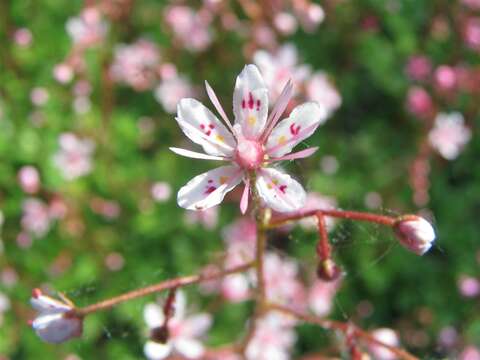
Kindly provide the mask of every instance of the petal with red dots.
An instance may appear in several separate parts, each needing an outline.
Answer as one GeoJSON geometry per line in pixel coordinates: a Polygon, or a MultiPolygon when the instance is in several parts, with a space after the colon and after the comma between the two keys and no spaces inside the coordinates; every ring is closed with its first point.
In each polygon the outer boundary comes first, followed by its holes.
{"type": "Polygon", "coordinates": [[[221,156],[232,156],[236,143],[232,133],[221,122],[211,111],[198,101],[190,98],[185,98],[180,101],[177,107],[177,121],[185,134],[188,137],[194,142],[202,146],[205,152],[210,155],[221,156]]]}
{"type": "Polygon", "coordinates": [[[268,113],[268,91],[263,79],[258,69],[255,65],[250,64],[245,66],[241,73],[237,76],[234,92],[233,105],[233,109],[235,117],[235,124],[240,124],[242,129],[243,136],[249,139],[257,139],[261,134],[265,126],[268,113]]]}
{"type": "Polygon", "coordinates": [[[288,212],[297,210],[305,204],[306,198],[306,194],[301,184],[299,183],[290,176],[274,168],[265,168],[260,170],[257,178],[256,187],[259,194],[266,204],[269,207],[278,212],[288,212]]]}
{"type": "Polygon", "coordinates": [[[288,153],[299,143],[313,134],[318,126],[326,120],[327,112],[325,108],[314,102],[307,102],[293,109],[289,117],[281,121],[273,130],[267,140],[266,147],[267,154],[272,157],[279,157],[288,153]]]}
{"type": "Polygon", "coordinates": [[[191,210],[203,210],[212,207],[221,203],[225,195],[241,182],[243,176],[243,172],[238,166],[222,166],[199,175],[195,177],[179,190],[177,198],[178,205],[183,208],[191,210]]]}

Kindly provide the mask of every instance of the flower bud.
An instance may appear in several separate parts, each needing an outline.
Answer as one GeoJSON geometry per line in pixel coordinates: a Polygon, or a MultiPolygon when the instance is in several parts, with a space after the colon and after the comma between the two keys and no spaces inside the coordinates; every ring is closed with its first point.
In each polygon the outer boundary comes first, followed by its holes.
{"type": "Polygon", "coordinates": [[[169,331],[168,326],[162,325],[163,326],[159,326],[152,329],[150,335],[150,339],[155,342],[163,344],[166,344],[169,338],[169,331]]]}
{"type": "Polygon", "coordinates": [[[326,259],[321,261],[318,266],[317,271],[317,275],[319,279],[323,280],[328,282],[337,280],[341,274],[341,270],[330,257],[326,259]]]}
{"type": "Polygon", "coordinates": [[[432,245],[432,244],[435,239],[435,233],[431,224],[423,218],[415,215],[405,215],[407,216],[402,216],[397,219],[394,225],[394,230],[400,243],[406,248],[418,255],[422,255],[428,251],[432,245]]]}
{"type": "Polygon", "coordinates": [[[60,343],[75,337],[81,336],[83,325],[83,318],[75,314],[75,307],[68,299],[64,298],[60,301],[43,294],[39,288],[32,291],[32,297],[30,301],[34,309],[38,311],[38,315],[30,324],[40,338],[49,343],[60,343]]]}

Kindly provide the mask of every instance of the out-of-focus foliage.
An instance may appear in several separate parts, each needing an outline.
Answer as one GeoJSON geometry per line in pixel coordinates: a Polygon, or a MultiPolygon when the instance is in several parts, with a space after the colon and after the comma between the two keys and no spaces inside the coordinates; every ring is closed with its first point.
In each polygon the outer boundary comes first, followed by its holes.
{"type": "MultiPolygon", "coordinates": [[[[192,30],[200,39],[189,46],[177,38],[166,18],[167,1],[102,1],[100,30],[101,40],[74,45],[65,24],[93,2],[40,0],[0,1],[0,196],[2,252],[0,256],[0,288],[7,304],[0,318],[0,353],[7,359],[65,359],[71,353],[83,359],[141,359],[147,335],[142,309],[149,299],[137,300],[87,318],[83,337],[58,346],[44,344],[26,324],[33,314],[28,303],[31,289],[40,285],[63,292],[80,306],[171,277],[194,273],[217,257],[224,247],[221,230],[237,218],[239,193],[232,194],[218,210],[218,222],[212,213],[202,221],[177,206],[175,192],[193,176],[211,168],[211,164],[177,156],[167,149],[186,143],[174,118],[175,106],[167,103],[175,91],[207,101],[202,82],[207,78],[231,116],[231,96],[236,74],[252,60],[256,49],[276,50],[274,42],[260,45],[249,28],[254,22],[236,1],[209,1],[212,10],[206,40],[192,30]],[[134,49],[116,76],[110,69],[122,43],[130,45],[141,39],[149,41],[145,48],[134,49]],[[145,61],[151,55],[155,68],[142,64],[142,74],[126,72],[130,62],[145,61]],[[184,79],[185,85],[158,90],[173,76],[184,79]],[[236,20],[221,17],[227,5],[236,20]],[[23,180],[20,171],[31,165],[23,180]],[[37,170],[39,186],[34,184],[37,170]]],[[[289,43],[296,47],[298,63],[310,66],[306,82],[318,71],[325,71],[341,96],[341,105],[306,143],[321,148],[313,157],[285,165],[310,191],[333,197],[341,208],[396,214],[421,211],[434,220],[438,236],[435,247],[422,258],[403,250],[390,232],[370,224],[338,222],[331,233],[336,258],[347,274],[333,303],[332,318],[352,320],[365,329],[388,327],[398,330],[403,346],[422,357],[456,356],[470,345],[480,347],[479,291],[471,291],[480,275],[479,228],[480,171],[477,132],[480,86],[480,34],[466,41],[467,22],[480,21],[480,11],[466,1],[394,0],[332,0],[321,2],[326,18],[313,32],[301,27],[293,34],[277,36],[278,45],[289,43]],[[472,137],[453,161],[445,160],[428,146],[428,134],[437,113],[461,112],[472,137]],[[454,68],[457,82],[464,67],[473,86],[444,89],[436,69],[442,64],[454,68]],[[425,55],[433,68],[425,80],[412,79],[405,69],[412,56],[425,55]],[[407,99],[412,86],[424,87],[433,100],[420,115],[409,107],[407,99]],[[411,168],[418,157],[428,170],[411,168]],[[425,183],[414,185],[418,175],[425,183]],[[430,196],[418,200],[414,193],[430,196]]],[[[215,347],[233,341],[243,329],[251,310],[250,303],[219,303],[194,288],[188,290],[189,300],[199,308],[214,311],[215,320],[206,343],[215,347]]],[[[275,234],[270,246],[287,253],[303,267],[314,265],[315,233],[297,227],[287,236],[275,234]]],[[[299,326],[294,356],[323,350],[333,335],[312,326],[299,326]]],[[[200,1],[187,4],[198,11],[200,1]]]]}

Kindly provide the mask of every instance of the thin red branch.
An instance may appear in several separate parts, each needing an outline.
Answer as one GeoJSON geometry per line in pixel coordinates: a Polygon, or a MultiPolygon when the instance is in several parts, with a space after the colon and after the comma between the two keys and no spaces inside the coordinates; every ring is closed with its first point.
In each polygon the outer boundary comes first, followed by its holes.
{"type": "Polygon", "coordinates": [[[419,360],[417,357],[404,350],[387,344],[376,339],[368,332],[357,327],[353,324],[330,320],[323,319],[312,315],[304,314],[300,312],[282,305],[270,303],[272,304],[268,304],[268,308],[294,317],[305,322],[318,325],[323,328],[329,330],[339,330],[345,334],[349,334],[357,338],[360,338],[369,343],[383,347],[389,350],[401,359],[408,360],[419,360]]]}
{"type": "Polygon", "coordinates": [[[277,227],[283,225],[288,222],[297,220],[317,215],[318,212],[326,216],[338,218],[376,223],[387,226],[392,226],[395,222],[396,218],[394,217],[369,213],[353,211],[339,210],[315,209],[316,210],[300,211],[294,214],[277,216],[270,221],[268,225],[269,228],[277,227]]]}
{"type": "Polygon", "coordinates": [[[317,212],[316,217],[317,217],[318,225],[319,241],[318,241],[316,249],[318,257],[322,261],[330,258],[331,250],[328,237],[324,215],[320,212],[317,212]]]}
{"type": "Polygon", "coordinates": [[[254,265],[250,262],[227,270],[220,271],[213,273],[194,275],[167,280],[147,287],[134,290],[104,301],[81,308],[76,309],[76,316],[85,316],[91,313],[110,308],[120,303],[130,300],[166,290],[190,285],[223,277],[230,274],[246,271],[254,265]]]}

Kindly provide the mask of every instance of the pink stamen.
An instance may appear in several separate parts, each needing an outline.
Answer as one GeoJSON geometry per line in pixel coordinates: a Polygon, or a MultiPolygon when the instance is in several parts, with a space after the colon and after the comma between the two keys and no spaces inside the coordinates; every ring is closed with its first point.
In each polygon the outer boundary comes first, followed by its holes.
{"type": "Polygon", "coordinates": [[[264,142],[268,137],[277,123],[281,116],[285,110],[292,96],[293,86],[292,82],[289,80],[283,89],[282,92],[278,98],[276,103],[274,107],[267,120],[267,125],[264,132],[260,138],[264,142]]]}
{"type": "Polygon", "coordinates": [[[304,158],[308,157],[314,154],[318,149],[318,147],[311,147],[313,148],[309,148],[293,153],[284,156],[278,157],[272,157],[267,161],[270,162],[281,161],[288,160],[292,160],[304,158]]]}

